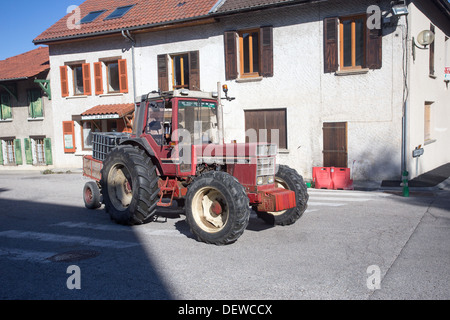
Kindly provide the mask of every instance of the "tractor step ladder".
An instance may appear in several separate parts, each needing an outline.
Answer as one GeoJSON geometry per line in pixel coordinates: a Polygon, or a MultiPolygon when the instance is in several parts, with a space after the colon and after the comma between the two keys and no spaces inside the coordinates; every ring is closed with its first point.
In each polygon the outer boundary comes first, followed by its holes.
{"type": "Polygon", "coordinates": [[[157,202],[157,206],[162,207],[168,207],[172,206],[175,188],[176,187],[172,187],[168,186],[169,184],[169,178],[167,177],[163,185],[160,186],[160,199],[158,203],[157,202]],[[165,203],[162,201],[164,196],[169,193],[171,193],[170,203],[165,203]]]}

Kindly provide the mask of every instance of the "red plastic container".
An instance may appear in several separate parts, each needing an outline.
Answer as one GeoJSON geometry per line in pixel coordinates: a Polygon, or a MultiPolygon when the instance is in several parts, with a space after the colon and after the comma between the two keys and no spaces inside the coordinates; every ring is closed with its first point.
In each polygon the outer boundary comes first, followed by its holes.
{"type": "Polygon", "coordinates": [[[350,177],[350,168],[340,168],[332,167],[331,170],[331,179],[333,183],[333,189],[351,190],[355,189],[353,187],[353,181],[350,177]]]}
{"type": "Polygon", "coordinates": [[[315,184],[315,188],[318,189],[333,189],[334,187],[331,175],[331,167],[313,167],[313,181],[315,184]]]}

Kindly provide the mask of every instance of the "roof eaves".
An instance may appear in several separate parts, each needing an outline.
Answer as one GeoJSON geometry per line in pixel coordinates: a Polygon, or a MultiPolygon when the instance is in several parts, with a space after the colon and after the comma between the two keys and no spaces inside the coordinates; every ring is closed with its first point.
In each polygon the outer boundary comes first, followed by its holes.
{"type": "MultiPolygon", "coordinates": [[[[230,15],[232,14],[249,12],[250,11],[254,11],[270,9],[280,7],[285,7],[302,4],[312,3],[325,2],[329,0],[290,0],[288,1],[278,2],[266,4],[262,4],[245,7],[226,10],[220,10],[221,6],[216,10],[216,16],[230,15]]],[[[227,1],[225,0],[223,4],[227,1]]]]}
{"type": "Polygon", "coordinates": [[[208,14],[200,16],[185,18],[181,19],[141,25],[132,26],[128,27],[123,27],[115,29],[99,31],[88,33],[66,36],[51,38],[40,39],[38,40],[34,39],[33,41],[34,45],[45,44],[52,42],[62,41],[66,40],[79,39],[89,37],[93,37],[106,35],[110,35],[122,32],[122,30],[134,31],[139,30],[148,29],[156,27],[173,25],[192,21],[205,19],[208,18],[212,18],[212,15],[208,14]]]}

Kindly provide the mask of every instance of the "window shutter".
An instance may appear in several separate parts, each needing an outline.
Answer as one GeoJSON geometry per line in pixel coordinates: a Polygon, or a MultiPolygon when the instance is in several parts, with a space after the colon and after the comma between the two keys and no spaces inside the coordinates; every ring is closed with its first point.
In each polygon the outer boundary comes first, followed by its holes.
{"type": "Polygon", "coordinates": [[[76,150],[75,143],[74,122],[75,121],[63,121],[63,127],[64,147],[64,152],[67,153],[75,153],[76,150]]]}
{"type": "Polygon", "coordinates": [[[26,164],[33,164],[32,154],[31,139],[29,138],[25,138],[24,141],[24,145],[26,161],[26,164]]]}
{"type": "Polygon", "coordinates": [[[61,92],[62,97],[67,97],[69,96],[68,77],[67,67],[65,66],[61,66],[60,69],[61,90],[61,92]]]}
{"type": "Polygon", "coordinates": [[[4,141],[0,140],[0,165],[3,165],[4,164],[3,157],[3,142],[4,141]]]}
{"type": "Polygon", "coordinates": [[[226,80],[232,80],[238,78],[237,57],[237,50],[236,41],[237,33],[234,31],[225,32],[224,38],[225,54],[225,62],[226,80]]]}
{"type": "Polygon", "coordinates": [[[22,157],[21,140],[17,139],[15,139],[14,142],[14,151],[16,163],[18,165],[22,165],[23,163],[22,157]]]}
{"type": "Polygon", "coordinates": [[[26,93],[28,94],[29,116],[31,118],[38,118],[43,117],[43,109],[42,104],[41,91],[39,90],[30,90],[26,93]]]}
{"type": "Polygon", "coordinates": [[[87,95],[92,95],[91,79],[90,68],[90,64],[86,63],[88,64],[82,64],[83,82],[84,90],[84,94],[87,95]]]}
{"type": "Polygon", "coordinates": [[[366,68],[373,69],[380,69],[382,66],[382,29],[370,29],[366,27],[366,68]]]}
{"type": "Polygon", "coordinates": [[[264,77],[273,77],[273,27],[261,27],[260,38],[261,47],[260,45],[261,57],[261,64],[262,62],[261,71],[261,75],[264,77]]]}
{"type": "Polygon", "coordinates": [[[10,98],[9,94],[2,94],[0,98],[1,108],[0,112],[1,114],[1,119],[8,119],[12,118],[11,107],[10,102],[10,98]]]}
{"type": "Polygon", "coordinates": [[[200,69],[199,58],[199,51],[193,51],[189,53],[189,84],[190,90],[200,90],[200,72],[199,67],[200,69]]]}
{"type": "MultiPolygon", "coordinates": [[[[435,57],[434,59],[435,53],[435,41],[433,41],[429,46],[429,75],[435,75],[435,57]]],[[[435,32],[435,26],[432,24],[430,24],[430,32],[431,30],[434,34],[435,32]]]]}
{"type": "Polygon", "coordinates": [[[164,53],[164,55],[158,55],[157,57],[158,71],[158,85],[160,90],[163,91],[167,91],[169,90],[168,79],[168,68],[167,57],[164,53]]]}
{"type": "Polygon", "coordinates": [[[339,66],[338,65],[338,20],[336,16],[331,18],[325,18],[323,23],[324,25],[324,72],[329,73],[337,71],[339,66]]]}
{"type": "Polygon", "coordinates": [[[49,138],[45,138],[44,140],[44,144],[45,160],[47,165],[51,165],[53,164],[52,159],[51,143],[51,139],[49,138]]]}
{"type": "Polygon", "coordinates": [[[103,87],[102,68],[102,62],[98,62],[94,63],[94,76],[95,90],[95,94],[98,95],[103,94],[103,87]]]}
{"type": "Polygon", "coordinates": [[[119,59],[118,62],[119,79],[120,91],[122,93],[128,93],[128,82],[127,67],[127,63],[126,59],[119,59]]]}

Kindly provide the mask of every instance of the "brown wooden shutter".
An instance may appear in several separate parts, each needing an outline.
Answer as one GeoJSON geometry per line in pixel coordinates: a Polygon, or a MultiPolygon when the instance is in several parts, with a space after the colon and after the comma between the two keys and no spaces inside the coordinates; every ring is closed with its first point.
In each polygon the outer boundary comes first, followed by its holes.
{"type": "Polygon", "coordinates": [[[61,93],[62,97],[66,97],[69,96],[68,80],[68,76],[67,67],[65,66],[61,66],[60,69],[60,73],[61,89],[61,93]]]}
{"type": "Polygon", "coordinates": [[[380,69],[382,66],[382,29],[370,29],[366,27],[366,68],[373,69],[380,69]]]}
{"type": "Polygon", "coordinates": [[[87,95],[91,95],[92,93],[91,83],[90,64],[82,64],[83,82],[84,90],[84,94],[87,95]]]}
{"type": "Polygon", "coordinates": [[[167,91],[169,90],[168,69],[167,57],[164,53],[164,55],[158,55],[157,57],[158,71],[158,85],[160,90],[163,91],[167,91]]]}
{"type": "Polygon", "coordinates": [[[118,62],[119,81],[120,91],[122,93],[128,93],[128,80],[127,67],[127,63],[126,59],[119,59],[118,62]]]}
{"type": "Polygon", "coordinates": [[[192,90],[200,90],[200,72],[199,55],[199,51],[193,51],[189,53],[189,89],[192,90]]]}
{"type": "Polygon", "coordinates": [[[98,62],[94,63],[94,76],[95,90],[95,94],[98,95],[103,94],[103,87],[102,68],[102,62],[98,62]]]}
{"type": "Polygon", "coordinates": [[[262,27],[260,31],[260,39],[261,47],[260,45],[261,59],[261,75],[264,77],[273,77],[273,27],[269,26],[270,27],[262,27]]]}
{"type": "Polygon", "coordinates": [[[225,32],[224,38],[225,52],[225,62],[226,80],[232,80],[238,78],[237,57],[237,50],[236,41],[237,33],[234,31],[225,32]]]}
{"type": "MultiPolygon", "coordinates": [[[[434,59],[435,51],[435,41],[434,41],[430,44],[429,49],[429,75],[435,75],[435,57],[434,59]]],[[[430,24],[430,32],[431,30],[434,34],[435,32],[435,26],[432,24],[430,24]]]]}
{"type": "Polygon", "coordinates": [[[74,121],[63,121],[63,132],[64,152],[67,153],[75,153],[76,149],[75,144],[75,136],[74,125],[74,121]]]}
{"type": "Polygon", "coordinates": [[[336,16],[331,18],[325,18],[324,21],[324,72],[329,73],[337,71],[339,66],[338,63],[338,20],[336,16]]]}

